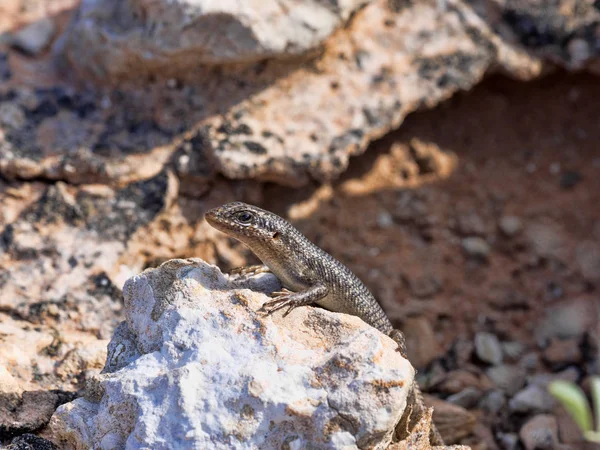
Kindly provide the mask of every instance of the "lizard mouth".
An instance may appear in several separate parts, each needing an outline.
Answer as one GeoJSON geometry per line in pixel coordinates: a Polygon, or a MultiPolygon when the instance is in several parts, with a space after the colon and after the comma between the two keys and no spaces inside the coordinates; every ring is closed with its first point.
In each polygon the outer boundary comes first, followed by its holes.
{"type": "Polygon", "coordinates": [[[215,208],[206,212],[204,217],[207,222],[214,228],[220,231],[228,234],[235,228],[235,224],[229,220],[223,217],[219,212],[219,208],[215,208]]]}

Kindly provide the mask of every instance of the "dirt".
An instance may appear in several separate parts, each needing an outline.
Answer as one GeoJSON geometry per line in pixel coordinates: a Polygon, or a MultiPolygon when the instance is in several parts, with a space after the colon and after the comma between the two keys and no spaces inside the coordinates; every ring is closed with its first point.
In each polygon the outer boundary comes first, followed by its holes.
{"type": "Polygon", "coordinates": [[[533,344],[532,331],[545,308],[555,303],[583,295],[597,297],[596,286],[584,279],[575,260],[576,248],[579,244],[600,239],[600,154],[596,145],[600,140],[600,87],[593,76],[558,73],[536,82],[526,83],[512,81],[498,76],[489,79],[472,91],[456,97],[437,109],[411,115],[398,131],[375,143],[365,156],[355,158],[348,172],[331,188],[315,188],[312,192],[287,190],[274,186],[267,188],[265,207],[283,214],[290,213],[301,230],[322,247],[347,263],[368,285],[399,321],[404,312],[424,312],[434,325],[439,343],[447,349],[457,337],[470,337],[477,330],[494,331],[504,338],[533,344]],[[407,151],[415,138],[438,149],[437,159],[448,159],[447,152],[455,155],[454,168],[445,176],[428,175],[402,179],[395,170],[405,164],[407,151]],[[561,243],[560,258],[536,257],[525,234],[532,223],[552,228],[561,243]],[[465,236],[481,236],[491,244],[488,261],[477,261],[465,255],[460,244],[465,236]],[[517,216],[522,222],[523,229],[516,237],[505,237],[498,227],[502,216],[517,216]],[[522,297],[522,304],[517,307],[502,308],[502,295],[522,297]],[[413,286],[428,283],[437,285],[423,295],[413,286]],[[387,227],[378,226],[378,217],[389,215],[394,219],[387,227]],[[575,185],[566,186],[571,178],[575,185]]]}

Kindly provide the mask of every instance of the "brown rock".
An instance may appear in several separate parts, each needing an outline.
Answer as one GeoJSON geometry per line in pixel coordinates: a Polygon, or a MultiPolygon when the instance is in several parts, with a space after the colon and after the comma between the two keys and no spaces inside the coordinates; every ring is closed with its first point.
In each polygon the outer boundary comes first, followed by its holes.
{"type": "Polygon", "coordinates": [[[558,425],[555,417],[550,415],[537,415],[526,422],[519,432],[520,437],[526,450],[532,450],[555,449],[558,445],[558,425]]]}
{"type": "Polygon", "coordinates": [[[476,424],[476,420],[475,416],[465,409],[441,400],[434,397],[425,395],[425,402],[434,408],[433,416],[433,420],[436,425],[446,444],[455,444],[465,437],[472,433],[476,424]]]}
{"type": "Polygon", "coordinates": [[[544,350],[543,357],[546,362],[553,365],[566,365],[581,362],[582,354],[579,343],[577,339],[552,339],[548,347],[544,350]]]}
{"type": "Polygon", "coordinates": [[[4,393],[0,394],[0,436],[9,437],[19,434],[36,431],[48,423],[52,415],[58,406],[73,400],[77,396],[73,393],[55,390],[49,391],[28,391],[24,392],[20,395],[8,393],[4,393]]]}
{"type": "Polygon", "coordinates": [[[409,318],[403,322],[402,330],[406,338],[407,351],[409,359],[415,368],[426,368],[431,362],[442,354],[442,350],[436,339],[434,331],[430,323],[426,318],[421,317],[419,318],[409,318]]]}

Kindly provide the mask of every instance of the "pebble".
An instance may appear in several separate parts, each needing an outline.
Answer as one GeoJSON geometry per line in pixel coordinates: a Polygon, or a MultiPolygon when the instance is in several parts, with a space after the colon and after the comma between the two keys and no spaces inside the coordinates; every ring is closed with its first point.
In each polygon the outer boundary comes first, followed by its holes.
{"type": "Polygon", "coordinates": [[[484,332],[478,332],[475,336],[474,342],[475,344],[475,349],[477,357],[482,361],[494,365],[498,365],[502,363],[503,359],[503,353],[501,344],[496,335],[484,332]]]}
{"type": "Polygon", "coordinates": [[[537,450],[554,449],[558,447],[558,426],[555,417],[550,415],[537,415],[526,422],[519,432],[519,435],[526,450],[537,450]]]}
{"type": "Polygon", "coordinates": [[[462,239],[461,245],[464,251],[469,257],[482,259],[487,261],[491,248],[487,241],[480,237],[473,236],[462,239]]]}
{"type": "Polygon", "coordinates": [[[446,400],[447,401],[458,406],[460,406],[466,409],[471,409],[476,406],[479,401],[480,401],[482,396],[482,392],[478,389],[474,387],[468,387],[463,390],[455,394],[449,396],[446,400]]]}
{"type": "Polygon", "coordinates": [[[543,357],[546,362],[554,366],[572,364],[580,362],[582,358],[582,353],[577,339],[568,339],[564,340],[558,339],[552,339],[548,347],[544,350],[543,357]]]}
{"type": "Polygon", "coordinates": [[[512,412],[519,413],[525,413],[532,414],[548,412],[552,409],[554,403],[550,395],[547,390],[535,385],[530,385],[516,394],[509,402],[509,407],[512,412]]]}
{"type": "Polygon", "coordinates": [[[37,55],[46,49],[50,42],[56,31],[56,27],[53,21],[47,17],[30,24],[13,34],[11,41],[12,46],[30,55],[37,55]]]}
{"type": "Polygon", "coordinates": [[[514,341],[509,342],[505,342],[501,343],[503,352],[506,358],[512,360],[516,360],[523,354],[525,347],[522,343],[514,341]]]}
{"type": "Polygon", "coordinates": [[[508,237],[512,237],[518,234],[522,229],[522,224],[521,219],[515,216],[503,216],[499,222],[499,229],[504,235],[508,237]]]}
{"type": "Polygon", "coordinates": [[[591,302],[586,299],[579,299],[575,300],[571,299],[563,304],[547,310],[546,315],[535,330],[536,340],[541,347],[545,346],[550,339],[555,338],[567,339],[570,338],[580,338],[594,324],[595,318],[595,311],[591,302]]]}
{"type": "Polygon", "coordinates": [[[503,365],[492,367],[487,370],[487,375],[495,385],[506,393],[507,395],[512,396],[522,388],[525,384],[526,378],[526,374],[519,366],[505,364],[503,365]]]}
{"type": "Polygon", "coordinates": [[[592,51],[589,44],[585,39],[577,38],[573,38],[568,42],[567,47],[568,52],[571,59],[571,64],[578,68],[582,66],[592,55],[592,51]]]}
{"type": "Polygon", "coordinates": [[[506,396],[501,390],[495,389],[486,393],[479,403],[478,407],[484,411],[492,414],[496,414],[505,408],[506,400],[506,396]]]}
{"type": "Polygon", "coordinates": [[[24,112],[21,107],[14,102],[4,102],[0,104],[0,127],[8,129],[18,129],[23,127],[26,121],[26,117],[24,112]]]}
{"type": "Polygon", "coordinates": [[[535,255],[541,258],[550,258],[561,259],[564,242],[561,231],[556,225],[549,223],[534,223],[528,225],[526,231],[527,237],[534,251],[535,255]]]}
{"type": "Polygon", "coordinates": [[[519,438],[517,434],[513,433],[506,433],[498,432],[496,435],[498,442],[501,443],[501,448],[505,450],[517,450],[519,447],[519,438]]]}
{"type": "Polygon", "coordinates": [[[380,228],[386,229],[392,227],[394,223],[393,217],[392,216],[389,212],[385,211],[382,211],[378,213],[377,218],[377,223],[380,228]]]}

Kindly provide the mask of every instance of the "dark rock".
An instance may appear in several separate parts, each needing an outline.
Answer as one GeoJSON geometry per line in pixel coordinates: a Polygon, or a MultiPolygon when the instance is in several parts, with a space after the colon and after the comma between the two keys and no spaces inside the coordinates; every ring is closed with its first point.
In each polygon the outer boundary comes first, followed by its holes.
{"type": "Polygon", "coordinates": [[[0,394],[0,436],[9,437],[25,433],[36,431],[47,424],[58,406],[71,401],[77,397],[75,393],[56,390],[44,391],[26,391],[22,395],[18,395],[11,393],[4,393],[0,394]]]}
{"type": "Polygon", "coordinates": [[[36,436],[32,434],[24,434],[14,438],[11,443],[7,448],[7,450],[59,450],[59,447],[52,442],[46,439],[36,436]]]}

